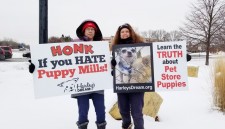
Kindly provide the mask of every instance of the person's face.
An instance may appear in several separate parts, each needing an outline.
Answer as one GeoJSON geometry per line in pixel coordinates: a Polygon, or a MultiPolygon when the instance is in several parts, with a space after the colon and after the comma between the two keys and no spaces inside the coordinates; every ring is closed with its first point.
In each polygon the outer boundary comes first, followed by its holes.
{"type": "Polygon", "coordinates": [[[87,27],[85,30],[84,35],[90,39],[90,40],[94,40],[93,39],[95,35],[95,29],[92,27],[87,27]]]}
{"type": "Polygon", "coordinates": [[[129,29],[125,28],[121,29],[120,33],[120,37],[121,39],[125,39],[130,37],[130,33],[129,29]]]}

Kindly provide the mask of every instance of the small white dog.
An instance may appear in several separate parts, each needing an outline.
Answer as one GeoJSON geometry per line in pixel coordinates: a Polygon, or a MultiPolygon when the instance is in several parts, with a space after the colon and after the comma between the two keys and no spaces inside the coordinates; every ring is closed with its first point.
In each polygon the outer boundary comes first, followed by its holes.
{"type": "Polygon", "coordinates": [[[119,57],[119,62],[117,66],[120,73],[120,77],[121,83],[124,83],[124,78],[122,77],[127,76],[128,76],[128,80],[127,83],[130,83],[131,78],[132,66],[133,62],[137,59],[137,52],[135,47],[126,47],[128,48],[124,48],[118,49],[117,54],[119,57]]]}

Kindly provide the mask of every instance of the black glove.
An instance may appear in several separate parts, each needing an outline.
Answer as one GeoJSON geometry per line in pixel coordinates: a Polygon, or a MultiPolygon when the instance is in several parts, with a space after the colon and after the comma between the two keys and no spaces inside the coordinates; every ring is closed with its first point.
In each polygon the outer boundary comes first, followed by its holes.
{"type": "Polygon", "coordinates": [[[32,73],[33,73],[35,69],[35,65],[30,61],[32,60],[29,60],[30,63],[29,68],[29,72],[32,73]]]}
{"type": "Polygon", "coordinates": [[[191,60],[192,59],[191,55],[187,54],[186,57],[187,58],[187,62],[191,60]]]}
{"type": "Polygon", "coordinates": [[[112,69],[111,73],[112,77],[114,75],[114,71],[112,69]]]}
{"type": "Polygon", "coordinates": [[[115,67],[117,63],[114,57],[113,59],[112,57],[111,64],[114,68],[115,67]]]}
{"type": "Polygon", "coordinates": [[[29,52],[25,53],[22,55],[24,57],[31,58],[31,53],[29,52]]]}

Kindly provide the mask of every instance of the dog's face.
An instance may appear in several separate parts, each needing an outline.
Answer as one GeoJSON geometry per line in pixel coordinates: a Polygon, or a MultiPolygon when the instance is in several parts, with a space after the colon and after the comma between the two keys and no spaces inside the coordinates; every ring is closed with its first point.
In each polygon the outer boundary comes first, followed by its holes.
{"type": "Polygon", "coordinates": [[[64,92],[71,92],[75,90],[76,88],[75,89],[75,84],[78,80],[80,78],[73,78],[72,80],[68,80],[57,85],[57,86],[62,87],[64,87],[64,92]]]}
{"type": "Polygon", "coordinates": [[[125,48],[122,48],[120,49],[118,55],[119,53],[120,61],[124,61],[128,64],[130,64],[134,62],[134,61],[137,57],[137,52],[135,47],[129,47],[125,48]]]}

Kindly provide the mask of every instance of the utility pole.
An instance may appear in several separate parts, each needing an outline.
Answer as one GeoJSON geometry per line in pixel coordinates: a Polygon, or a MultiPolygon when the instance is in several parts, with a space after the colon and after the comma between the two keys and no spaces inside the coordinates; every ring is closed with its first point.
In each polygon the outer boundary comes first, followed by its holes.
{"type": "Polygon", "coordinates": [[[43,44],[48,43],[48,0],[39,0],[39,44],[43,44]]]}

